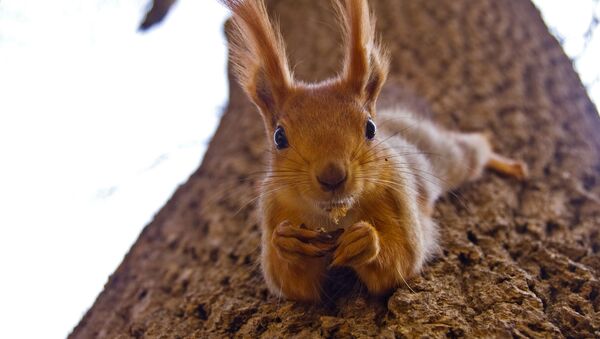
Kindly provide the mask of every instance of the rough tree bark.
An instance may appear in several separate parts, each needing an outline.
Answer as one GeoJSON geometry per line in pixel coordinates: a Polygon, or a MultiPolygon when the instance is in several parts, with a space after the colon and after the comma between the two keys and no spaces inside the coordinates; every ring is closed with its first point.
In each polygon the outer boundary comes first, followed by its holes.
{"type": "MultiPolygon", "coordinates": [[[[269,297],[257,261],[259,254],[259,229],[254,201],[261,163],[265,156],[264,133],[258,114],[233,81],[229,105],[202,164],[148,225],[94,304],[71,334],[71,338],[248,336],[279,337],[355,336],[416,337],[426,334],[439,336],[600,337],[600,267],[599,202],[595,195],[600,193],[600,120],[570,62],[548,30],[533,5],[527,0],[483,1],[460,0],[419,1],[371,0],[383,38],[392,51],[391,74],[379,107],[392,105],[403,97],[404,88],[420,95],[433,111],[432,118],[448,127],[464,130],[487,130],[494,134],[496,147],[504,154],[527,160],[532,176],[525,184],[490,173],[439,201],[435,214],[441,228],[443,252],[421,275],[385,298],[369,298],[349,274],[346,278],[349,287],[323,305],[309,306],[269,297]]],[[[305,0],[271,0],[267,7],[279,17],[297,75],[306,80],[321,79],[336,72],[341,59],[338,36],[327,1],[305,0]]]]}

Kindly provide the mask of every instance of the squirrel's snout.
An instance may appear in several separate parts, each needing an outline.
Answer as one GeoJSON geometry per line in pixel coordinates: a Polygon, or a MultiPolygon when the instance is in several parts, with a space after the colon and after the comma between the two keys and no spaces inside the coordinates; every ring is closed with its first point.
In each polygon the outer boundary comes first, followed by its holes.
{"type": "Polygon", "coordinates": [[[347,174],[345,169],[341,165],[334,163],[328,163],[325,167],[317,176],[317,180],[322,188],[325,192],[332,192],[343,186],[347,178],[347,174]]]}

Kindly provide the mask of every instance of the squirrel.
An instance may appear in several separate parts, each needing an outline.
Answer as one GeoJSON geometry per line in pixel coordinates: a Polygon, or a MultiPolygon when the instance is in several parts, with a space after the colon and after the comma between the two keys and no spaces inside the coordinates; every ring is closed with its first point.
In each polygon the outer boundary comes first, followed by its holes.
{"type": "Polygon", "coordinates": [[[279,30],[271,24],[263,0],[219,0],[233,12],[230,53],[234,73],[245,92],[258,109],[263,120],[271,149],[267,174],[261,185],[259,204],[262,234],[261,262],[265,280],[272,294],[298,301],[317,302],[322,299],[323,284],[332,267],[350,267],[372,295],[381,295],[387,293],[418,273],[438,248],[437,226],[432,217],[435,202],[442,194],[478,177],[486,167],[522,180],[527,176],[527,166],[522,162],[503,157],[493,151],[488,137],[482,133],[462,133],[445,130],[431,122],[414,120],[418,112],[376,111],[376,102],[388,73],[389,55],[375,36],[375,25],[366,0],[333,0],[344,38],[345,55],[342,71],[336,77],[317,83],[306,83],[295,79],[289,67],[283,40],[279,30]],[[379,132],[375,123],[383,115],[394,118],[379,132]]]}

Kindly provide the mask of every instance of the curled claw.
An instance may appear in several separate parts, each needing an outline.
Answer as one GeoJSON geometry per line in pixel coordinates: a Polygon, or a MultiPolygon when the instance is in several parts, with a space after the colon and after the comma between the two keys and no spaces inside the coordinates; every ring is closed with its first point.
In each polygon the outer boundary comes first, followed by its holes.
{"type": "Polygon", "coordinates": [[[276,237],[274,240],[274,244],[278,249],[284,258],[291,259],[297,259],[302,256],[309,257],[322,257],[328,252],[314,245],[306,243],[294,238],[288,238],[276,237]]]}
{"type": "Polygon", "coordinates": [[[318,230],[314,230],[307,228],[303,223],[298,227],[294,227],[288,223],[283,224],[277,228],[276,232],[279,236],[288,237],[292,237],[300,239],[302,241],[311,243],[316,242],[335,243],[335,242],[343,230],[344,229],[340,229],[330,232],[325,232],[318,230]]]}
{"type": "Polygon", "coordinates": [[[322,257],[331,252],[335,249],[337,238],[330,234],[309,229],[303,225],[295,228],[289,221],[283,221],[274,231],[272,237],[272,243],[277,249],[281,256],[289,260],[297,260],[303,257],[322,257]]]}
{"type": "Polygon", "coordinates": [[[379,254],[380,248],[379,239],[376,230],[369,224],[365,222],[360,222],[349,228],[337,241],[338,245],[333,255],[333,259],[329,267],[342,266],[358,266],[372,261],[379,254]]]}
{"type": "Polygon", "coordinates": [[[340,228],[333,231],[327,232],[323,229],[324,230],[319,229],[315,230],[310,229],[304,224],[300,224],[299,227],[294,227],[288,222],[284,222],[277,228],[276,233],[281,236],[288,237],[294,237],[299,239],[305,242],[313,243],[318,242],[331,244],[336,242],[339,237],[344,231],[344,229],[340,228]]]}
{"type": "Polygon", "coordinates": [[[285,237],[291,237],[296,238],[304,242],[309,242],[320,239],[323,235],[321,233],[316,231],[304,228],[294,227],[289,224],[282,227],[278,227],[276,231],[275,231],[278,236],[285,237]]]}
{"type": "Polygon", "coordinates": [[[336,245],[339,237],[344,231],[344,229],[340,228],[333,231],[328,232],[322,231],[316,231],[320,234],[319,235],[315,240],[317,242],[336,245]]]}

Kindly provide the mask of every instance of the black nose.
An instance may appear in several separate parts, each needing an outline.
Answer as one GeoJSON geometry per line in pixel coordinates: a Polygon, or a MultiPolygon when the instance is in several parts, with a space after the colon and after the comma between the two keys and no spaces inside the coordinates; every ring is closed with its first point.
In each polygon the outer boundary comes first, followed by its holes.
{"type": "Polygon", "coordinates": [[[342,186],[347,179],[347,175],[343,167],[337,164],[333,163],[329,163],[321,172],[317,177],[317,181],[320,183],[321,187],[324,191],[329,192],[334,191],[342,186]]]}

